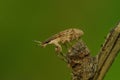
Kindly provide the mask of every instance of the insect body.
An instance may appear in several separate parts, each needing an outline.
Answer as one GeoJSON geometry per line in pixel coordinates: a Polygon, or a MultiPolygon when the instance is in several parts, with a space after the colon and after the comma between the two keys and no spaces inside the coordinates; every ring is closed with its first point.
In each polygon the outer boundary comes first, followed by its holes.
{"type": "Polygon", "coordinates": [[[55,47],[56,52],[61,52],[62,50],[62,46],[61,48],[60,42],[62,44],[66,44],[64,43],[69,42],[73,40],[77,40],[84,34],[82,30],[74,28],[69,28],[71,29],[67,29],[63,31],[62,31],[57,34],[54,35],[43,42],[42,41],[41,46],[45,47],[46,45],[50,44],[54,44],[56,48],[55,47]]]}

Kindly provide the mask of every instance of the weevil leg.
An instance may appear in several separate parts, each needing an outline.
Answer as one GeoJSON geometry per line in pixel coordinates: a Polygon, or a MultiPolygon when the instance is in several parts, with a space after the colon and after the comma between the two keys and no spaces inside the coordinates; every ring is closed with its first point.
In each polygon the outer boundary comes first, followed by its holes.
{"type": "Polygon", "coordinates": [[[62,52],[62,48],[60,44],[56,42],[53,44],[56,46],[55,50],[57,53],[62,52]]]}
{"type": "Polygon", "coordinates": [[[60,44],[59,45],[58,41],[54,40],[50,42],[50,44],[54,44],[55,46],[55,51],[57,56],[61,59],[65,61],[66,61],[65,58],[65,56],[62,52],[62,48],[60,44]]]}
{"type": "Polygon", "coordinates": [[[62,54],[64,53],[60,52],[55,54],[59,57],[59,58],[67,63],[68,62],[66,56],[62,54]]]}
{"type": "Polygon", "coordinates": [[[66,62],[67,62],[66,55],[64,55],[64,53],[62,51],[62,47],[60,45],[55,47],[56,55],[62,60],[66,62]]]}
{"type": "MultiPolygon", "coordinates": [[[[65,49],[66,47],[67,52],[69,52],[69,50],[72,45],[70,42],[66,42],[68,43],[64,43],[65,49]]],[[[62,54],[65,56],[66,56],[66,54],[62,54]]]]}

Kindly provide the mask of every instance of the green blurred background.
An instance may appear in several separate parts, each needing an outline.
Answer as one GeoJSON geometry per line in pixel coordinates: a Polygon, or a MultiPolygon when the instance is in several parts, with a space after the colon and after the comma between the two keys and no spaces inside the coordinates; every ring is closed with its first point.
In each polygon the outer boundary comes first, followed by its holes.
{"type": "MultiPolygon", "coordinates": [[[[71,28],[72,27],[77,28],[81,28],[85,33],[84,37],[83,38],[86,43],[90,49],[92,54],[92,55],[96,55],[100,49],[100,45],[104,42],[104,38],[111,29],[119,22],[120,18],[120,0],[0,0],[0,80],[70,80],[71,76],[70,75],[70,71],[65,63],[58,58],[55,54],[53,46],[48,46],[45,48],[38,47],[34,44],[33,40],[39,40],[43,41],[44,40],[55,33],[56,33],[67,28],[71,28]]],[[[118,55],[114,63],[110,69],[104,80],[119,80],[120,68],[119,70],[120,64],[120,56],[118,55]]]]}

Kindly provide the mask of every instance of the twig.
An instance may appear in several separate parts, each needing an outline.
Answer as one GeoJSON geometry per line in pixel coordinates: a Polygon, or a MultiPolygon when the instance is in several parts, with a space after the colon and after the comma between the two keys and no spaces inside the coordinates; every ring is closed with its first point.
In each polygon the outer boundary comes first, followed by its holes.
{"type": "Polygon", "coordinates": [[[116,26],[118,27],[116,27],[109,33],[105,42],[102,48],[101,49],[99,54],[98,55],[98,69],[96,74],[95,75],[94,79],[92,80],[103,80],[104,77],[108,70],[112,64],[116,56],[120,50],[120,23],[116,26]]]}

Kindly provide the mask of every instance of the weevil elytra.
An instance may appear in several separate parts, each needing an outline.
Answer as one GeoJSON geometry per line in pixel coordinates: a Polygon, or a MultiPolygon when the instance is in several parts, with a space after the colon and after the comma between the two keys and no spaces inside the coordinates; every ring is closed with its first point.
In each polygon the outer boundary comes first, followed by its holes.
{"type": "Polygon", "coordinates": [[[60,44],[64,44],[68,42],[68,43],[73,40],[78,40],[84,33],[82,30],[74,28],[69,28],[71,29],[67,29],[56,34],[52,36],[46,40],[42,42],[38,41],[35,42],[39,43],[42,47],[44,47],[49,44],[51,44],[55,45],[55,51],[58,53],[62,52],[62,48],[60,44]]]}

